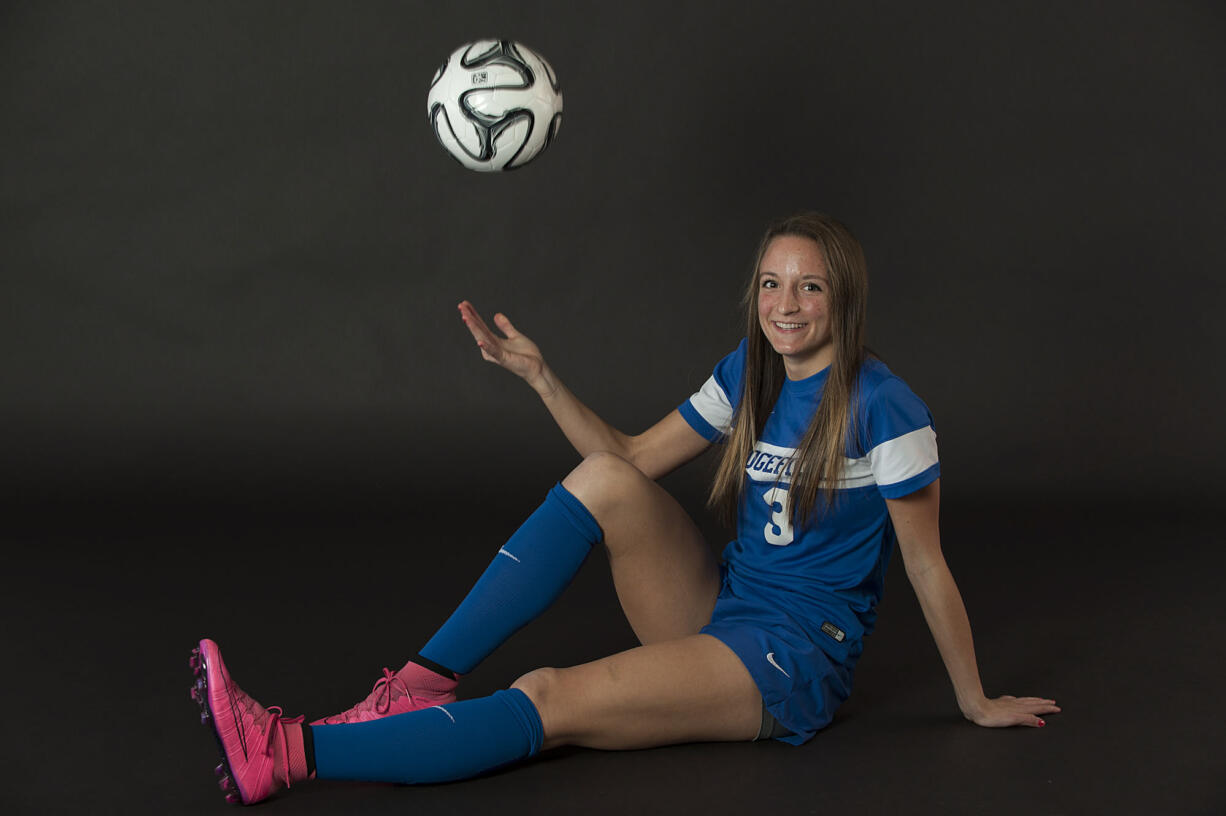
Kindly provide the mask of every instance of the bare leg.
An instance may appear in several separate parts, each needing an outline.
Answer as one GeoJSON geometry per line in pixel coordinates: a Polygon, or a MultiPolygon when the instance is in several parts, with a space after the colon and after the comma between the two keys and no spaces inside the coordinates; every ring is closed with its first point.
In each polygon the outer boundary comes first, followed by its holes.
{"type": "Polygon", "coordinates": [[[692,519],[671,495],[627,461],[609,452],[592,454],[561,483],[583,503],[602,527],[617,593],[626,617],[641,643],[648,644],[695,635],[709,620],[720,588],[717,560],[692,519]]]}
{"type": "Polygon", "coordinates": [[[680,639],[646,645],[570,669],[539,669],[520,678],[513,686],[528,695],[542,717],[546,748],[570,744],[601,749],[635,749],[686,742],[751,740],[757,735],[761,722],[761,695],[738,657],[720,641],[707,635],[694,635],[680,639]]]}

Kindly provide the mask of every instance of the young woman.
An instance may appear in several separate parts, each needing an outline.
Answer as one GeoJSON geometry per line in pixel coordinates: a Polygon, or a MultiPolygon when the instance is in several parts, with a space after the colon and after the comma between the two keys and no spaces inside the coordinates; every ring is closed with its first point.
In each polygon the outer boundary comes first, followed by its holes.
{"type": "Polygon", "coordinates": [[[688,401],[639,436],[625,436],[583,405],[553,374],[536,346],[498,314],[495,334],[467,301],[459,309],[484,358],[520,376],[536,391],[583,459],[505,544],[456,611],[416,656],[395,673],[387,669],[367,698],[343,713],[307,724],[256,702],[232,682],[215,643],[202,639],[190,662],[198,680],[192,692],[223,751],[217,773],[230,801],[252,803],[310,777],[423,784],[466,778],[562,744],[628,750],[691,741],[733,741],[772,738],[800,745],[826,725],[850,692],[853,670],[874,622],[887,562],[896,542],[966,718],[982,726],[1043,725],[1042,715],[1060,711],[1053,700],[983,695],[964,604],[941,553],[938,530],[939,466],[931,415],[909,388],[863,348],[867,279],[862,249],[843,224],[812,212],[778,221],[763,236],[745,295],[746,337],[688,401]],[[456,702],[456,681],[557,598],[597,542],[606,546],[620,603],[642,646],[585,665],[532,671],[490,697],[456,702]],[[736,520],[737,536],[717,562],[692,519],[654,480],[723,441],[723,456],[711,494],[712,503],[736,520]]]}

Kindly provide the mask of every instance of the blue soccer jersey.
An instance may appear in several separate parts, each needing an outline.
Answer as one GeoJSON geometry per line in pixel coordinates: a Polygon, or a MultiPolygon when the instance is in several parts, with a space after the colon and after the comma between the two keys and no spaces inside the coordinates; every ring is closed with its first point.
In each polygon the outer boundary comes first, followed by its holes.
{"type": "MultiPolygon", "coordinates": [[[[786,380],[746,467],[747,477],[737,513],[737,536],[724,550],[725,583],[722,597],[753,604],[770,631],[788,629],[791,645],[766,654],[769,665],[759,670],[750,665],[751,674],[774,669],[791,678],[786,655],[811,645],[820,648],[836,664],[851,667],[862,650],[862,638],[873,629],[876,605],[882,596],[884,575],[896,538],[884,499],[902,497],[935,481],[939,475],[936,436],[930,411],[908,386],[879,361],[871,358],[862,367],[842,476],[835,488],[835,500],[801,528],[792,526],[789,492],[796,451],[820,400],[829,368],[800,381],[786,380]]],[[[709,380],[679,410],[693,429],[714,443],[728,433],[740,399],[746,347],[743,340],[737,349],[719,362],[709,380]]]]}

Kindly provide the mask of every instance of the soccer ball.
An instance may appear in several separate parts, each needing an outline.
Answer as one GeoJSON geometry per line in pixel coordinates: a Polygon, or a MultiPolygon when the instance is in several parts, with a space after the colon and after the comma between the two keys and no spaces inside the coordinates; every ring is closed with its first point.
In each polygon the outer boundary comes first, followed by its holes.
{"type": "Polygon", "coordinates": [[[560,127],[563,101],[556,75],[544,58],[521,44],[508,40],[485,39],[462,46],[453,52],[435,74],[428,96],[428,118],[440,143],[456,159],[467,168],[486,172],[516,169],[528,163],[545,149],[556,136],[560,127]]]}

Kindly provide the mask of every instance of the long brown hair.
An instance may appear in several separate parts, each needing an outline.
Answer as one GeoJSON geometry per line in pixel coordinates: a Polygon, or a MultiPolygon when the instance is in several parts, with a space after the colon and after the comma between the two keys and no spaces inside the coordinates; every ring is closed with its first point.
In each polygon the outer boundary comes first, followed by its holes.
{"type": "Polygon", "coordinates": [[[778,236],[797,236],[812,239],[820,249],[827,273],[829,313],[834,355],[820,401],[798,449],[791,469],[790,510],[792,526],[801,526],[814,517],[820,489],[826,505],[833,500],[835,487],[842,474],[846,444],[855,414],[852,410],[860,368],[865,358],[864,337],[868,285],[866,263],[861,245],[845,226],[829,216],[810,212],[787,217],[770,225],[761,240],[744,294],[747,346],[741,397],[707,503],[721,512],[727,521],[733,521],[746,476],[745,468],[781,390],[785,376],[784,362],[763,334],[758,315],[759,276],[762,259],[771,241],[778,236]]]}

